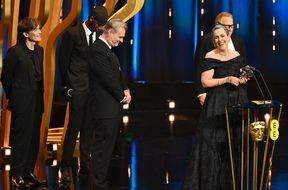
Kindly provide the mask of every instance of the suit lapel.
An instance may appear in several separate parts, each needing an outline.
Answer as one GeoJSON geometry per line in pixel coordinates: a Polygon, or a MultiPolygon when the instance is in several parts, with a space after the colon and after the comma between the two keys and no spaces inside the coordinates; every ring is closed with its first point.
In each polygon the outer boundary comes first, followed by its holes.
{"type": "Polygon", "coordinates": [[[121,71],[120,62],[118,58],[115,54],[115,53],[111,51],[113,58],[114,56],[114,61],[117,65],[119,69],[119,71],[121,71]]]}
{"type": "Polygon", "coordinates": [[[231,37],[233,45],[234,45],[235,50],[239,52],[240,54],[240,49],[239,44],[236,38],[232,35],[231,37]]]}
{"type": "Polygon", "coordinates": [[[35,69],[38,75],[42,78],[43,72],[42,57],[40,49],[38,46],[39,45],[35,45],[34,60],[35,62],[34,67],[35,65],[35,69]]]}
{"type": "Polygon", "coordinates": [[[113,63],[117,68],[118,66],[119,71],[121,71],[120,63],[118,58],[113,52],[107,45],[106,43],[99,39],[99,41],[102,43],[100,43],[103,47],[104,48],[106,49],[107,55],[107,56],[111,58],[113,63]]]}
{"type": "Polygon", "coordinates": [[[30,57],[26,57],[27,54],[29,50],[28,49],[26,45],[24,44],[26,43],[22,43],[21,45],[22,51],[19,51],[20,59],[25,60],[25,62],[24,62],[29,71],[30,78],[33,79],[34,79],[34,65],[33,61],[30,57]]]}
{"type": "Polygon", "coordinates": [[[79,30],[80,30],[79,34],[80,32],[80,37],[82,41],[82,44],[85,44],[84,46],[86,47],[84,48],[89,48],[89,47],[86,36],[85,31],[82,25],[80,25],[79,30]]]}
{"type": "MultiPolygon", "coordinates": [[[[118,67],[119,71],[121,71],[120,63],[118,58],[114,52],[108,47],[107,46],[107,51],[110,58],[111,57],[112,60],[114,65],[117,67],[118,67]]],[[[104,45],[108,46],[106,44],[104,45]]]]}
{"type": "Polygon", "coordinates": [[[89,60],[89,47],[86,36],[85,31],[82,25],[80,25],[79,28],[79,33],[81,41],[83,45],[83,48],[85,48],[85,51],[84,51],[86,55],[86,59],[89,60]]]}

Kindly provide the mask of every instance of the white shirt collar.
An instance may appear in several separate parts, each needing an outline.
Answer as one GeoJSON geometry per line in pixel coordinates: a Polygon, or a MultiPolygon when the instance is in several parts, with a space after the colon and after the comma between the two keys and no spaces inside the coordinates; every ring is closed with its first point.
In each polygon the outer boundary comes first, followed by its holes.
{"type": "MultiPolygon", "coordinates": [[[[86,26],[85,22],[83,22],[82,25],[84,29],[87,42],[88,45],[89,43],[89,35],[92,33],[90,29],[86,26]]],[[[94,32],[92,36],[93,40],[92,38],[93,43],[96,39],[96,32],[94,32]]]]}
{"type": "Polygon", "coordinates": [[[109,44],[102,36],[101,34],[99,37],[100,41],[101,40],[110,48],[108,49],[112,49],[112,48],[109,44]]]}
{"type": "Polygon", "coordinates": [[[88,27],[86,25],[84,21],[82,24],[82,25],[84,29],[86,36],[88,36],[92,33],[88,27]]]}
{"type": "Polygon", "coordinates": [[[228,49],[233,50],[235,51],[235,47],[233,43],[231,36],[230,39],[228,43],[228,49]]]}

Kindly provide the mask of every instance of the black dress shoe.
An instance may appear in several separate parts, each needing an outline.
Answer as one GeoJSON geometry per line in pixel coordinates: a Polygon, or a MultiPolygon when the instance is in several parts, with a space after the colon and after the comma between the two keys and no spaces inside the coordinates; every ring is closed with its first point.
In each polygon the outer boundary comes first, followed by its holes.
{"type": "Polygon", "coordinates": [[[69,190],[70,188],[71,180],[70,173],[68,169],[61,169],[60,172],[61,172],[60,183],[60,189],[63,190],[69,190]]]}
{"type": "Polygon", "coordinates": [[[33,173],[29,173],[25,175],[24,174],[23,179],[27,182],[32,186],[37,187],[47,187],[47,182],[46,180],[40,181],[33,173]]]}
{"type": "Polygon", "coordinates": [[[12,184],[12,188],[15,189],[15,188],[17,189],[26,190],[30,189],[30,187],[28,183],[24,181],[23,177],[21,176],[12,176],[11,180],[12,184]]]}

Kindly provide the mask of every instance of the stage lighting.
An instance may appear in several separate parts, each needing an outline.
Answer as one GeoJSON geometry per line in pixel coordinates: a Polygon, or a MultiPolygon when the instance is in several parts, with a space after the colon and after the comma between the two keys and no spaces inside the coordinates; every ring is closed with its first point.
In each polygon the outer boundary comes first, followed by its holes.
{"type": "Polygon", "coordinates": [[[57,166],[58,162],[57,160],[53,160],[52,162],[52,166],[57,166]]]}
{"type": "Polygon", "coordinates": [[[176,104],[174,100],[167,100],[168,104],[168,108],[170,109],[174,109],[176,106],[176,104]]]}
{"type": "Polygon", "coordinates": [[[202,7],[201,12],[202,16],[204,13],[204,9],[202,7]]]}
{"type": "Polygon", "coordinates": [[[173,16],[172,15],[172,9],[170,7],[168,13],[169,17],[173,16]]]}
{"type": "Polygon", "coordinates": [[[129,104],[123,104],[122,108],[125,110],[128,110],[129,108],[129,104]]]}
{"type": "Polygon", "coordinates": [[[9,164],[1,163],[0,166],[0,171],[10,171],[11,169],[11,165],[9,164]]]}
{"type": "Polygon", "coordinates": [[[58,144],[54,143],[49,143],[46,148],[48,153],[48,159],[46,160],[46,164],[52,166],[57,166],[58,163],[57,158],[58,144]]]}
{"type": "Polygon", "coordinates": [[[270,114],[266,113],[264,116],[266,122],[267,124],[270,118],[270,114]]]}
{"type": "Polygon", "coordinates": [[[175,115],[174,114],[170,114],[169,116],[169,120],[170,122],[174,122],[175,120],[175,115]]]}
{"type": "Polygon", "coordinates": [[[3,156],[6,157],[11,156],[11,147],[1,147],[1,154],[2,158],[3,156]]]}
{"type": "Polygon", "coordinates": [[[52,151],[57,152],[58,149],[58,145],[55,143],[51,143],[47,144],[47,151],[52,151]]]}
{"type": "Polygon", "coordinates": [[[166,173],[166,184],[169,184],[170,182],[170,176],[168,170],[166,173]]]}
{"type": "Polygon", "coordinates": [[[45,163],[47,164],[45,165],[53,166],[57,166],[58,164],[58,160],[53,158],[49,158],[47,159],[46,159],[45,163]]]}
{"type": "Polygon", "coordinates": [[[172,37],[172,30],[170,29],[168,34],[170,35],[168,35],[170,40],[172,37]]]}
{"type": "Polygon", "coordinates": [[[11,147],[1,147],[0,165],[0,170],[3,171],[10,171],[11,167],[11,147]]]}
{"type": "Polygon", "coordinates": [[[4,171],[10,171],[11,169],[11,165],[9,164],[5,164],[4,171]]]}
{"type": "Polygon", "coordinates": [[[129,117],[127,116],[123,116],[122,120],[124,124],[128,124],[129,122],[129,117]]]}

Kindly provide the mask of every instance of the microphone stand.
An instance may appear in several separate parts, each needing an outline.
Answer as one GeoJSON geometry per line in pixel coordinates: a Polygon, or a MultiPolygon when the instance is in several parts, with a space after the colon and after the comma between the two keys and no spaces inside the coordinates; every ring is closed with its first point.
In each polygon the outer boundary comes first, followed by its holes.
{"type": "Polygon", "coordinates": [[[260,86],[260,85],[256,76],[254,74],[254,78],[258,88],[262,96],[264,103],[265,104],[266,99],[262,89],[260,86]]]}
{"type": "MultiPolygon", "coordinates": [[[[255,71],[260,75],[261,79],[262,80],[267,92],[268,92],[271,103],[272,103],[272,95],[269,88],[268,87],[268,86],[263,76],[261,71],[253,67],[249,66],[249,68],[253,70],[254,71],[255,71]]],[[[254,76],[257,86],[259,89],[263,98],[264,102],[265,105],[266,103],[265,104],[266,99],[263,92],[262,88],[260,86],[256,76],[254,74],[254,76]]]]}

